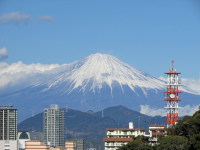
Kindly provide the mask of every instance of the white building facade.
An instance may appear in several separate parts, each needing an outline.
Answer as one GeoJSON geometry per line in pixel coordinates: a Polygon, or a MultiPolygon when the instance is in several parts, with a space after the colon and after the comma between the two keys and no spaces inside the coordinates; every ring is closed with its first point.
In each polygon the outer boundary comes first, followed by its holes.
{"type": "Polygon", "coordinates": [[[52,147],[63,147],[65,146],[64,135],[64,113],[65,113],[64,109],[59,109],[58,105],[51,105],[49,109],[44,109],[43,118],[43,126],[44,138],[44,142],[52,147]]]}
{"type": "Polygon", "coordinates": [[[0,140],[0,150],[18,150],[18,141],[16,140],[0,140]]]}
{"type": "Polygon", "coordinates": [[[134,140],[132,139],[138,136],[145,136],[146,129],[134,128],[133,124],[131,121],[129,124],[129,128],[112,128],[106,129],[107,133],[107,137],[105,138],[103,138],[103,140],[105,144],[105,150],[115,150],[121,146],[125,145],[129,142],[134,140]]]}
{"type": "Polygon", "coordinates": [[[149,137],[149,141],[152,145],[156,145],[157,144],[158,136],[163,135],[165,134],[167,129],[166,130],[166,125],[149,125],[149,133],[150,133],[149,137]]]}

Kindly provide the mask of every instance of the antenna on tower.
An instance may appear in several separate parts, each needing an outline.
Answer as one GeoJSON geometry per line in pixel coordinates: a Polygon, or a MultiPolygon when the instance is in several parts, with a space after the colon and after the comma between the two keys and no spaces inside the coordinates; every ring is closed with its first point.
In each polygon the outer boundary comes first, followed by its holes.
{"type": "Polygon", "coordinates": [[[32,110],[32,117],[34,117],[35,113],[34,115],[34,110],[32,110]]]}
{"type": "Polygon", "coordinates": [[[174,60],[172,60],[172,73],[173,71],[173,66],[174,60]]]}
{"type": "Polygon", "coordinates": [[[104,118],[104,112],[102,108],[102,118],[104,118]]]}
{"type": "Polygon", "coordinates": [[[66,112],[68,112],[68,109],[66,104],[66,112]]]}

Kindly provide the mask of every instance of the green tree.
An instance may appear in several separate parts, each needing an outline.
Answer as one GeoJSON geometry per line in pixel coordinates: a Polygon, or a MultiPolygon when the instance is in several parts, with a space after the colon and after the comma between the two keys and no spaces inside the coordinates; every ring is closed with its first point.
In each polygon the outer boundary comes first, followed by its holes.
{"type": "Polygon", "coordinates": [[[153,150],[152,145],[151,147],[148,143],[148,139],[144,137],[139,137],[135,138],[132,142],[130,142],[127,144],[119,148],[118,150],[153,150]]]}
{"type": "Polygon", "coordinates": [[[167,135],[169,136],[163,136],[158,139],[158,142],[159,144],[156,149],[159,150],[188,150],[188,139],[186,137],[180,136],[173,136],[167,135]]]}
{"type": "Polygon", "coordinates": [[[191,117],[189,116],[185,116],[182,121],[181,119],[175,126],[173,126],[167,130],[167,134],[171,136],[179,136],[186,137],[188,140],[188,146],[190,150],[199,150],[200,148],[200,110],[199,110],[191,117]]]}

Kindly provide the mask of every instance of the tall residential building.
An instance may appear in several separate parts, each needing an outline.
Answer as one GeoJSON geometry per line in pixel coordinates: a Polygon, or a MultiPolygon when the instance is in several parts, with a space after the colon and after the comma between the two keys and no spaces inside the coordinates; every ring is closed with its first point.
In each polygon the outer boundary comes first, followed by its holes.
{"type": "Polygon", "coordinates": [[[43,118],[43,123],[44,141],[45,143],[52,147],[63,147],[65,146],[64,135],[64,116],[65,110],[63,109],[59,109],[59,106],[57,105],[51,105],[49,109],[44,109],[43,118]]]}
{"type": "Polygon", "coordinates": [[[15,109],[11,106],[0,106],[0,149],[11,150],[13,150],[17,149],[17,109],[15,109]]]}
{"type": "Polygon", "coordinates": [[[0,140],[16,140],[17,138],[17,109],[15,109],[11,106],[0,106],[0,140]]]}

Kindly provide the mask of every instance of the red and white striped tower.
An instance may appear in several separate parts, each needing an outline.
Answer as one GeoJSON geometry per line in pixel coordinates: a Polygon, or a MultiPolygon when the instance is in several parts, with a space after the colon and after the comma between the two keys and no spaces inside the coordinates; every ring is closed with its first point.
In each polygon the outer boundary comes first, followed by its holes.
{"type": "Polygon", "coordinates": [[[164,101],[167,101],[167,106],[165,107],[167,110],[167,127],[171,126],[177,123],[178,121],[178,108],[179,110],[178,102],[182,100],[179,97],[179,93],[182,93],[179,90],[179,86],[181,85],[181,81],[182,80],[178,79],[178,75],[182,73],[175,72],[177,71],[175,69],[174,71],[173,65],[174,61],[172,59],[172,68],[170,68],[170,72],[164,73],[167,74],[167,82],[166,87],[167,85],[167,90],[165,93],[164,91],[165,95],[164,101]]]}

